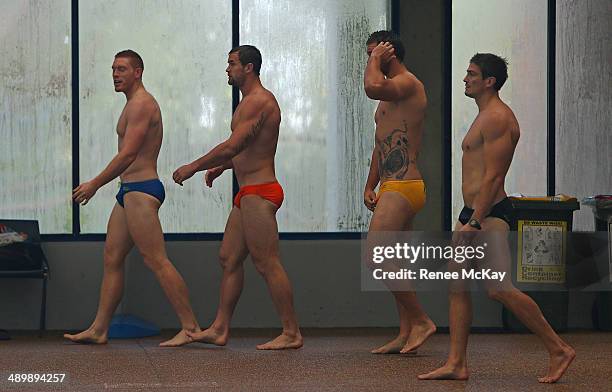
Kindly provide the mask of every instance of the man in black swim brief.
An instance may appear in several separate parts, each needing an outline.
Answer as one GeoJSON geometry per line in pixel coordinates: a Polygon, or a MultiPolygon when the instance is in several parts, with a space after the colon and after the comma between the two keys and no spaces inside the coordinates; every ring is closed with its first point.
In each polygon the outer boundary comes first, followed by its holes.
{"type": "MultiPolygon", "coordinates": [[[[499,91],[507,78],[507,64],[505,59],[489,53],[479,53],[471,58],[464,80],[466,96],[474,99],[478,107],[478,114],[464,138],[462,144],[462,192],[465,206],[455,227],[454,242],[462,244],[486,237],[488,244],[483,260],[474,262],[482,267],[483,263],[493,264],[497,270],[509,271],[512,264],[507,237],[508,230],[512,227],[512,207],[504,188],[506,178],[520,135],[519,123],[510,107],[499,98],[499,91]]],[[[484,282],[489,297],[500,302],[509,310],[542,341],[549,354],[549,366],[546,374],[537,380],[543,383],[553,383],[559,380],[575,357],[575,351],[559,337],[544,318],[538,306],[531,298],[514,287],[508,273],[504,282],[484,282]]],[[[429,373],[420,375],[420,379],[436,380],[445,379],[464,380],[469,377],[467,362],[467,345],[472,316],[471,295],[467,286],[470,282],[458,280],[451,282],[449,293],[450,306],[449,311],[451,347],[447,361],[443,366],[429,373]]],[[[448,268],[455,267],[452,261],[448,268]]]]}

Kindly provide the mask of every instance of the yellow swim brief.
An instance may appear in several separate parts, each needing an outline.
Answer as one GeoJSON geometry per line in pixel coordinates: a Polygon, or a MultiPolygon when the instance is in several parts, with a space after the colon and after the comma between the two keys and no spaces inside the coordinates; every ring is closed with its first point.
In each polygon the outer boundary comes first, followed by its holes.
{"type": "Polygon", "coordinates": [[[415,213],[422,209],[425,203],[426,197],[426,188],[423,180],[389,180],[382,183],[376,198],[377,201],[384,192],[398,192],[409,202],[412,208],[415,213]]]}

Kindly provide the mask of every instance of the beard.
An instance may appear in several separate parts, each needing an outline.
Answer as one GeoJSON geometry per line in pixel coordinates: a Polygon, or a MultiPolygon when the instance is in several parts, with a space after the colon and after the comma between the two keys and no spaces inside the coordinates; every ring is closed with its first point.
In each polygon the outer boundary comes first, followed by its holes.
{"type": "Polygon", "coordinates": [[[229,78],[228,76],[228,85],[230,85],[237,88],[240,88],[241,84],[240,80],[230,76],[229,78]]]}

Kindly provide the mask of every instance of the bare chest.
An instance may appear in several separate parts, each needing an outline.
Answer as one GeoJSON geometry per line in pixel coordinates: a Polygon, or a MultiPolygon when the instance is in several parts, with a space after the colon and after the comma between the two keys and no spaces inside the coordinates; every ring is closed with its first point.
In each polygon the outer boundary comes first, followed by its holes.
{"type": "Polygon", "coordinates": [[[242,120],[242,109],[241,104],[239,104],[234,113],[232,117],[231,124],[231,131],[233,132],[240,123],[242,120]]]}
{"type": "Polygon", "coordinates": [[[125,135],[125,134],[127,126],[127,117],[125,108],[124,108],[121,114],[117,123],[116,130],[118,136],[121,140],[125,135]]]}
{"type": "Polygon", "coordinates": [[[393,119],[397,116],[399,110],[399,106],[397,103],[389,102],[380,102],[376,110],[374,118],[377,125],[382,124],[393,119]]]}
{"type": "Polygon", "coordinates": [[[466,153],[478,151],[482,148],[484,140],[481,133],[479,129],[473,125],[472,125],[463,139],[461,147],[463,152],[466,153]]]}

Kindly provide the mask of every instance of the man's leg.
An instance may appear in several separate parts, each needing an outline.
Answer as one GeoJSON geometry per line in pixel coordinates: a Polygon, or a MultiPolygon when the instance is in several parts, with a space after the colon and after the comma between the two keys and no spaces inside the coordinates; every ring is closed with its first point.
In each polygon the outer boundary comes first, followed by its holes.
{"type": "Polygon", "coordinates": [[[240,211],[238,207],[233,207],[227,222],[219,256],[221,266],[223,269],[223,275],[221,283],[219,304],[215,320],[209,328],[198,333],[189,333],[189,336],[196,341],[218,345],[226,345],[229,334],[229,329],[231,318],[242,291],[244,278],[244,274],[243,263],[248,253],[243,233],[240,211]]]}
{"type": "Polygon", "coordinates": [[[167,257],[163,235],[158,216],[159,202],[155,197],[139,192],[128,192],[124,198],[125,210],[129,232],[144,261],[145,265],[152,270],[179,318],[183,329],[171,340],[161,343],[160,346],[179,346],[191,342],[190,338],[186,335],[186,331],[199,332],[199,327],[189,301],[189,293],[184,281],[167,257]]]}
{"type": "MultiPolygon", "coordinates": [[[[575,357],[575,351],[557,335],[546,320],[537,304],[528,296],[517,289],[512,284],[510,279],[502,288],[497,285],[489,284],[487,288],[489,297],[500,302],[508,309],[529,329],[540,338],[548,351],[550,358],[549,368],[547,374],[537,380],[544,383],[554,383],[560,379],[575,357]]],[[[489,243],[487,257],[485,261],[493,271],[506,271],[510,273],[511,257],[507,240],[507,224],[501,220],[496,218],[486,218],[481,226],[492,234],[486,237],[489,243]]]]}
{"type": "MultiPolygon", "coordinates": [[[[375,210],[374,215],[370,223],[369,232],[378,231],[393,231],[404,230],[408,231],[412,229],[412,221],[415,215],[408,207],[410,212],[405,217],[401,214],[391,215],[384,213],[390,209],[383,208],[375,210]],[[399,228],[403,223],[403,228],[399,228]]],[[[400,353],[406,344],[410,335],[411,325],[409,314],[400,301],[394,297],[394,299],[399,316],[400,328],[398,336],[384,345],[372,350],[371,353],[378,354],[393,354],[400,353]]],[[[384,200],[388,200],[386,196],[384,200]]]]}
{"type": "MultiPolygon", "coordinates": [[[[469,377],[469,372],[467,366],[467,350],[468,340],[472,319],[472,307],[471,294],[465,282],[459,280],[451,282],[449,286],[449,316],[450,348],[449,355],[445,364],[441,367],[431,372],[417,376],[422,380],[440,380],[444,379],[465,380],[469,377]]],[[[466,267],[457,264],[450,260],[448,262],[449,270],[455,271],[461,274],[461,269],[466,267]]],[[[456,237],[458,235],[458,231],[463,225],[457,221],[454,231],[456,237]]],[[[455,237],[453,242],[458,241],[455,237]]]]}
{"type": "Polygon", "coordinates": [[[283,328],[282,334],[270,342],[257,346],[258,349],[276,349],[299,348],[303,345],[303,340],[298,325],[293,303],[293,293],[288,277],[280,261],[278,242],[278,230],[275,215],[277,208],[274,204],[256,195],[248,195],[241,198],[241,214],[246,244],[257,271],[262,275],[266,282],[276,309],[280,316],[283,328]]]}
{"type": "Polygon", "coordinates": [[[417,376],[422,380],[466,380],[469,376],[469,371],[467,367],[467,348],[468,340],[472,319],[472,309],[471,294],[467,288],[455,287],[451,284],[449,291],[449,319],[450,341],[450,351],[446,363],[441,367],[431,372],[417,376]]]}
{"type": "Polygon", "coordinates": [[[376,354],[393,354],[400,353],[406,344],[407,341],[410,334],[411,326],[409,314],[401,303],[394,297],[395,302],[399,317],[400,326],[400,330],[398,336],[392,340],[381,346],[375,349],[371,350],[371,353],[376,354]]]}
{"type": "MultiPolygon", "coordinates": [[[[436,329],[434,324],[421,307],[414,291],[391,291],[395,298],[400,320],[400,333],[395,339],[379,348],[372,351],[374,353],[407,353],[415,350],[424,343],[426,339],[434,333],[436,329]],[[403,346],[398,347],[401,342],[403,346]]],[[[389,231],[390,232],[403,231],[411,228],[415,214],[412,210],[410,203],[398,192],[384,192],[380,197],[370,224],[369,232],[389,231]],[[406,212],[401,215],[398,211],[406,212]]]]}
{"type": "Polygon", "coordinates": [[[108,222],[107,229],[107,233],[104,250],[104,274],[100,292],[100,296],[98,309],[95,320],[87,330],[75,335],[65,334],[64,337],[78,343],[93,343],[102,344],[107,342],[107,334],[112,316],[122,297],[124,281],[124,264],[125,258],[133,246],[133,242],[128,231],[124,209],[117,204],[115,204],[108,222]]]}

